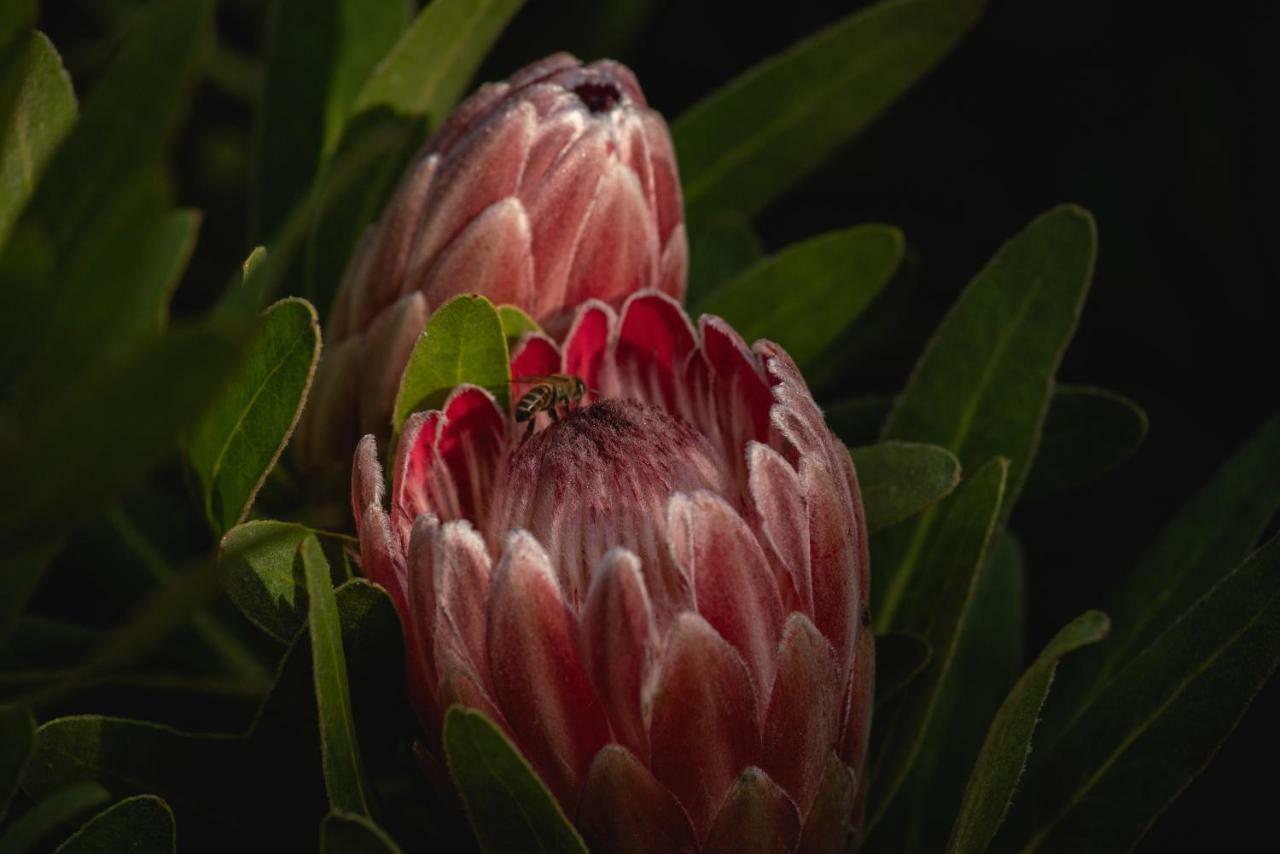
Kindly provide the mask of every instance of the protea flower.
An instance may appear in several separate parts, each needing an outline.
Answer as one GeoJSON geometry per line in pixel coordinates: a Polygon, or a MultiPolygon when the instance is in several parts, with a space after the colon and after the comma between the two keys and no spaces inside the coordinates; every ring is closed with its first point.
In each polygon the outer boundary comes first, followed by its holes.
{"type": "Polygon", "coordinates": [[[400,376],[429,313],[458,293],[476,293],[522,308],[554,336],[565,332],[574,307],[593,297],[617,308],[632,292],[651,287],[682,300],[686,281],[687,253],[680,187],[670,135],[661,116],[650,108],[632,72],[614,61],[600,61],[584,66],[571,55],[557,54],[522,69],[506,82],[486,85],[466,100],[426,143],[408,169],[380,221],[367,232],[346,271],[325,333],[326,349],[295,448],[305,464],[347,460],[360,433],[386,434],[400,376]]]}
{"type": "Polygon", "coordinates": [[[352,493],[364,573],[389,590],[405,622],[410,691],[429,739],[438,739],[442,710],[455,703],[479,709],[510,734],[595,851],[741,850],[739,842],[769,840],[768,850],[841,850],[850,831],[871,706],[874,653],[866,606],[868,587],[867,539],[856,476],[846,450],[833,438],[793,361],[767,340],[749,348],[722,319],[703,316],[696,331],[673,298],[648,291],[629,298],[619,315],[599,300],[581,306],[562,348],[543,335],[527,335],[514,352],[512,376],[564,372],[583,379],[591,391],[585,403],[552,423],[545,414],[532,437],[480,387],[460,386],[440,410],[411,415],[399,440],[388,512],[375,437],[365,436],[356,450],[352,493]]]}

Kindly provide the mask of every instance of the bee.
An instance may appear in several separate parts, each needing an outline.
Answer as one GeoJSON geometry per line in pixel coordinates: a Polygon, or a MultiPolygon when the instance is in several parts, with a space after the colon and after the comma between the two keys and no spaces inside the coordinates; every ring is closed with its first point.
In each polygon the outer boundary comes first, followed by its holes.
{"type": "Polygon", "coordinates": [[[516,378],[512,382],[535,383],[518,401],[515,408],[515,419],[517,423],[529,422],[522,440],[527,440],[534,430],[537,415],[541,412],[547,412],[554,421],[559,421],[559,407],[563,406],[566,413],[582,400],[587,392],[587,387],[581,378],[568,374],[554,374],[541,376],[528,376],[516,378]]]}

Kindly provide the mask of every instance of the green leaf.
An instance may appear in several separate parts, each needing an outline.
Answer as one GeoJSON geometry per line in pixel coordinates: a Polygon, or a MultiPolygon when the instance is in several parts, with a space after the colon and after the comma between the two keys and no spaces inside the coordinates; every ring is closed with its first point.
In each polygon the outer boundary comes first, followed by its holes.
{"type": "Polygon", "coordinates": [[[508,350],[512,351],[522,336],[527,333],[534,332],[541,332],[540,326],[527,314],[516,306],[507,304],[496,306],[503,333],[508,345],[508,350]]]}
{"type": "Polygon", "coordinates": [[[104,76],[97,81],[72,132],[58,149],[38,187],[26,216],[48,233],[56,250],[66,249],[91,217],[148,165],[157,162],[189,96],[211,12],[208,0],[169,0],[149,4],[104,76]]]}
{"type": "Polygon", "coordinates": [[[497,398],[500,409],[506,410],[509,399],[510,368],[507,346],[498,312],[485,297],[477,295],[462,295],[451,300],[431,315],[423,334],[416,344],[403,374],[395,403],[393,425],[397,435],[409,415],[415,411],[441,407],[452,390],[461,384],[468,383],[487,389],[497,398]]]}
{"type": "Polygon", "coordinates": [[[7,240],[10,230],[33,192],[49,160],[74,123],[77,115],[77,103],[70,79],[56,50],[43,33],[32,31],[19,46],[0,63],[0,150],[0,248],[7,240]]]}
{"type": "Polygon", "coordinates": [[[748,216],[726,211],[707,216],[689,236],[690,243],[688,285],[688,302],[697,303],[725,283],[760,260],[765,252],[748,216]]]}
{"type": "Polygon", "coordinates": [[[320,854],[400,854],[401,849],[388,835],[365,815],[340,812],[335,810],[326,815],[321,824],[320,839],[320,854]]]}
{"type": "Polygon", "coordinates": [[[903,237],[897,229],[881,225],[864,225],[823,235],[791,246],[774,255],[769,256],[713,291],[700,303],[694,313],[709,313],[723,317],[749,342],[765,336],[783,346],[802,369],[810,365],[852,323],[891,278],[903,255],[903,237]]]}
{"type": "Polygon", "coordinates": [[[24,358],[24,372],[16,386],[16,394],[37,400],[51,390],[85,381],[135,350],[141,343],[160,334],[168,318],[168,302],[187,265],[195,245],[201,217],[194,211],[165,212],[164,193],[156,176],[143,176],[112,199],[79,236],[76,247],[61,259],[45,289],[58,292],[60,299],[42,309],[52,314],[39,323],[39,335],[24,358]]]}
{"type": "Polygon", "coordinates": [[[986,850],[1003,820],[1023,772],[1040,712],[1049,693],[1059,659],[1073,651],[1104,639],[1109,629],[1109,620],[1103,612],[1089,611],[1078,617],[1058,632],[1014,687],[997,712],[972,772],[948,847],[953,854],[980,854],[986,850]]]}
{"type": "Polygon", "coordinates": [[[1023,794],[1015,803],[999,841],[1007,851],[1130,851],[1155,820],[1209,762],[1280,661],[1280,538],[1276,538],[1223,578],[1113,676],[1055,744],[1033,754],[1023,794]]]}
{"type": "Polygon", "coordinates": [[[29,710],[23,706],[0,706],[0,823],[4,819],[10,800],[16,791],[28,762],[35,736],[35,722],[29,710]]]}
{"type": "Polygon", "coordinates": [[[0,558],[0,642],[5,641],[20,619],[32,594],[45,568],[59,549],[59,545],[38,545],[31,548],[0,558]]]}
{"type": "Polygon", "coordinates": [[[877,708],[885,705],[926,668],[932,656],[932,648],[923,638],[907,634],[878,635],[875,644],[875,703],[877,708]]]}
{"type": "Polygon", "coordinates": [[[172,811],[163,799],[150,795],[141,795],[123,799],[97,815],[57,848],[55,854],[106,854],[110,852],[128,852],[132,854],[171,854],[177,850],[176,822],[172,811]]]}
{"type": "Polygon", "coordinates": [[[323,770],[330,802],[335,810],[369,816],[369,808],[364,789],[363,771],[349,694],[346,663],[338,612],[328,564],[315,536],[311,534],[301,544],[301,554],[308,594],[308,616],[315,687],[319,717],[323,770]]]}
{"type": "Polygon", "coordinates": [[[473,828],[484,852],[531,850],[585,854],[586,847],[556,801],[518,750],[497,727],[480,712],[455,705],[448,709],[445,720],[444,741],[450,772],[461,795],[473,828]]]}
{"type": "Polygon", "coordinates": [[[15,41],[35,24],[37,16],[37,5],[36,0],[12,0],[3,7],[3,14],[0,14],[0,53],[5,52],[10,46],[10,41],[15,41]]]}
{"type": "Polygon", "coordinates": [[[9,425],[0,441],[0,464],[7,476],[0,480],[0,505],[8,509],[0,521],[0,553],[50,539],[85,519],[133,483],[176,446],[177,437],[197,420],[239,362],[243,338],[237,329],[209,326],[173,329],[90,383],[81,383],[63,394],[46,400],[19,425],[9,425]],[[110,423],[111,430],[96,429],[110,423]]]}
{"type": "Polygon", "coordinates": [[[684,113],[673,126],[689,220],[696,222],[708,213],[726,209],[755,214],[860,131],[952,49],[977,18],[981,0],[889,0],[849,16],[749,70],[684,113]]]}
{"type": "Polygon", "coordinates": [[[1144,410],[1128,398],[1102,388],[1057,384],[1043,429],[1043,436],[1025,487],[1027,497],[1038,497],[1093,480],[1116,466],[1134,452],[1144,440],[1148,429],[1148,419],[1144,410]]]}
{"type": "Polygon", "coordinates": [[[922,511],[948,495],[960,481],[960,464],[951,453],[937,446],[907,442],[891,441],[850,450],[857,474],[865,511],[868,530],[874,532],[902,521],[922,511]]]}
{"type": "Polygon", "coordinates": [[[358,0],[286,0],[276,3],[258,143],[257,235],[273,234],[314,181],[326,159],[335,151],[358,93],[371,72],[396,41],[408,20],[410,6],[403,0],[369,3],[358,0]]]}
{"type": "Polygon", "coordinates": [[[998,454],[1010,459],[1009,491],[1005,515],[1012,507],[1033,458],[1053,388],[1053,378],[1077,322],[1092,275],[1096,251],[1096,230],[1091,216],[1084,210],[1067,204],[1042,215],[1002,247],[960,296],[931,340],[895,406],[884,429],[884,437],[936,443],[955,452],[966,470],[998,454]]]}
{"type": "Polygon", "coordinates": [[[250,521],[237,526],[223,536],[220,547],[226,571],[228,595],[248,620],[281,642],[290,643],[305,622],[308,609],[305,578],[298,557],[300,545],[312,532],[300,524],[272,521],[250,521]]]}
{"type": "Polygon", "coordinates": [[[189,458],[200,480],[206,515],[215,532],[223,532],[244,520],[255,497],[282,452],[300,416],[318,362],[321,346],[318,319],[312,304],[298,298],[286,298],[269,308],[241,366],[223,393],[193,430],[189,445],[189,458]]]}
{"type": "Polygon", "coordinates": [[[1076,657],[1063,666],[1059,679],[1060,694],[1076,701],[1071,707],[1054,706],[1046,717],[1045,733],[1060,734],[1070,716],[1084,708],[1102,686],[1246,557],[1273,516],[1280,510],[1280,480],[1275,474],[1280,466],[1280,417],[1273,418],[1226,463],[1209,484],[1198,493],[1165,528],[1130,572],[1106,598],[1106,608],[1116,627],[1102,654],[1076,657]]]}
{"type": "Polygon", "coordinates": [[[921,571],[915,578],[889,630],[916,635],[928,643],[934,652],[925,670],[877,717],[871,756],[871,799],[867,829],[871,834],[907,777],[917,757],[941,695],[941,689],[954,659],[960,635],[971,607],[979,575],[1002,502],[1007,474],[1007,462],[997,458],[976,471],[949,497],[927,513],[932,519],[926,540],[921,544],[921,571]]]}
{"type": "Polygon", "coordinates": [[[434,128],[442,122],[462,94],[479,65],[507,24],[523,4],[523,0],[433,0],[423,10],[369,77],[356,99],[355,113],[383,104],[405,115],[427,115],[434,128]]]}
{"type": "Polygon", "coordinates": [[[0,839],[0,854],[23,854],[30,851],[56,829],[110,799],[110,792],[95,783],[80,783],[68,786],[49,795],[12,823],[0,839]]]}

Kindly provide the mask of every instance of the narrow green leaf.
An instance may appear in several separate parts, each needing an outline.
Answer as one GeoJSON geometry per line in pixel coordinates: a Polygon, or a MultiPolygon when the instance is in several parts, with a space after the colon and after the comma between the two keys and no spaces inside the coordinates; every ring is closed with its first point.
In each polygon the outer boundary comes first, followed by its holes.
{"type": "Polygon", "coordinates": [[[849,450],[857,472],[869,532],[874,532],[904,520],[924,510],[949,494],[960,481],[960,463],[950,452],[937,446],[917,443],[891,441],[849,450]]]}
{"type": "Polygon", "coordinates": [[[311,533],[310,529],[298,524],[274,521],[250,521],[234,527],[222,538],[220,549],[226,572],[228,595],[248,620],[281,642],[290,643],[305,622],[308,609],[305,577],[298,557],[300,545],[311,533]]]}
{"type": "Polygon", "coordinates": [[[141,168],[158,160],[189,96],[211,10],[209,0],[169,0],[149,4],[112,63],[84,103],[79,122],[58,149],[36,191],[28,216],[52,237],[52,245],[59,251],[70,245],[92,215],[135,177],[141,168]]]}
{"type": "Polygon", "coordinates": [[[1096,251],[1096,229],[1088,212],[1068,204],[1047,212],[1005,244],[962,294],[939,327],[898,400],[885,427],[884,437],[936,443],[953,451],[967,470],[997,454],[1010,458],[1008,513],[1034,456],[1053,387],[1053,377],[1075,328],[1092,275],[1096,251]]]}
{"type": "Polygon", "coordinates": [[[40,801],[26,813],[15,820],[0,838],[0,854],[25,854],[57,829],[110,799],[110,793],[99,785],[87,782],[72,785],[51,794],[40,801]]]}
{"type": "Polygon", "coordinates": [[[0,521],[0,554],[13,549],[15,545],[50,539],[86,518],[133,483],[176,446],[177,437],[198,419],[240,360],[243,337],[238,330],[211,326],[173,329],[90,383],[81,383],[63,394],[46,400],[19,425],[13,425],[0,440],[0,464],[7,476],[0,480],[0,504],[8,509],[0,521]],[[95,428],[110,423],[111,430],[95,428]]]}
{"type": "Polygon", "coordinates": [[[243,282],[247,285],[250,279],[258,273],[266,259],[267,255],[267,251],[264,246],[260,245],[254,248],[246,258],[241,267],[243,282]]]}
{"type": "Polygon", "coordinates": [[[1023,795],[1015,802],[999,842],[1008,842],[1007,850],[1120,852],[1131,850],[1155,820],[1207,764],[1280,662],[1280,538],[1276,538],[1223,578],[1111,678],[1055,745],[1033,755],[1023,795]]]}
{"type": "Polygon", "coordinates": [[[1057,384],[1043,429],[1043,436],[1025,487],[1027,497],[1038,497],[1093,480],[1118,465],[1140,446],[1147,433],[1148,421],[1145,411],[1128,398],[1102,388],[1057,384]]]}
{"type": "Polygon", "coordinates": [[[916,635],[928,643],[934,653],[926,668],[879,716],[873,734],[868,832],[874,834],[876,825],[906,779],[920,751],[958,645],[1001,506],[1007,475],[1007,461],[997,458],[977,470],[951,496],[926,513],[931,517],[926,540],[921,544],[921,572],[917,574],[889,630],[916,635]]]}
{"type": "Polygon", "coordinates": [[[284,0],[276,3],[258,143],[257,219],[256,232],[261,238],[273,234],[314,181],[324,162],[336,149],[355,99],[372,70],[396,41],[408,20],[409,5],[403,0],[369,3],[358,0],[284,0]]]}
{"type": "Polygon", "coordinates": [[[31,753],[35,735],[35,722],[29,710],[24,706],[0,706],[0,823],[3,822],[10,800],[17,790],[31,753]]]}
{"type": "Polygon", "coordinates": [[[245,359],[223,393],[193,430],[189,445],[189,457],[201,483],[206,515],[214,530],[222,533],[245,519],[255,497],[282,452],[300,416],[321,350],[319,322],[314,308],[302,298],[287,298],[267,309],[245,359]]]}
{"type": "Polygon", "coordinates": [[[335,811],[328,813],[322,821],[320,835],[320,854],[400,854],[401,849],[389,836],[370,819],[363,815],[335,811]]]}
{"type": "Polygon", "coordinates": [[[696,222],[707,213],[725,209],[755,213],[828,157],[836,149],[859,132],[951,50],[976,19],[983,4],[978,0],[889,0],[849,16],[750,69],[685,112],[673,126],[690,220],[696,222]]]}
{"type": "Polygon", "coordinates": [[[748,342],[766,336],[783,346],[802,369],[810,365],[852,323],[891,278],[903,255],[903,237],[897,229],[881,225],[862,225],[803,241],[764,259],[715,290],[699,303],[695,313],[711,313],[725,318],[748,342]]]}
{"type": "Polygon", "coordinates": [[[33,31],[0,62],[0,138],[0,248],[7,242],[9,232],[35,188],[56,148],[74,124],[77,113],[77,103],[70,79],[56,50],[43,33],[33,31]]]}
{"type": "Polygon", "coordinates": [[[723,211],[707,216],[689,236],[690,245],[687,301],[694,305],[704,299],[718,288],[759,261],[765,252],[748,216],[743,214],[723,211]]]}
{"type": "Polygon", "coordinates": [[[1072,621],[1053,638],[1032,665],[1018,681],[997,712],[972,772],[948,847],[955,854],[980,854],[986,850],[1003,820],[1024,770],[1040,711],[1049,693],[1059,659],[1083,646],[1103,640],[1109,629],[1109,620],[1103,612],[1089,611],[1072,621]]]}
{"type": "Polygon", "coordinates": [[[355,113],[383,104],[405,115],[427,115],[434,128],[442,122],[462,94],[479,65],[507,24],[523,4],[523,0],[433,0],[423,10],[366,81],[355,102],[355,113]]]}
{"type": "Polygon", "coordinates": [[[496,306],[503,333],[506,340],[510,352],[525,333],[542,331],[540,326],[526,313],[516,306],[507,304],[496,306]]]}
{"type": "Polygon", "coordinates": [[[1130,573],[1126,575],[1106,599],[1106,608],[1115,623],[1114,633],[1100,655],[1075,657],[1063,667],[1059,679],[1061,694],[1076,701],[1070,707],[1054,706],[1046,717],[1044,732],[1058,735],[1072,715],[1082,711],[1114,674],[1127,665],[1172,623],[1244,559],[1280,506],[1280,417],[1274,417],[1239,450],[1163,530],[1130,573]]]}
{"type": "Polygon", "coordinates": [[[132,854],[172,854],[177,851],[176,822],[172,811],[163,799],[150,795],[141,795],[123,799],[94,817],[56,849],[55,854],[106,854],[110,852],[128,852],[132,854]]]}
{"type": "Polygon", "coordinates": [[[932,648],[923,638],[906,634],[877,635],[875,647],[876,679],[874,698],[877,709],[886,704],[923,671],[932,657],[932,648]]]}
{"type": "Polygon", "coordinates": [[[0,558],[0,642],[5,641],[21,617],[32,594],[45,568],[60,548],[56,545],[39,545],[0,558]]]}
{"type": "Polygon", "coordinates": [[[496,397],[501,410],[508,405],[510,376],[509,357],[501,320],[493,305],[481,295],[462,295],[451,300],[431,315],[423,335],[416,344],[402,377],[394,408],[394,429],[397,434],[409,415],[415,411],[440,407],[453,389],[466,382],[487,389],[496,397]]]}
{"type": "Polygon", "coordinates": [[[369,816],[369,808],[364,789],[362,764],[352,711],[338,610],[328,566],[317,539],[313,535],[307,537],[300,546],[308,594],[308,618],[311,641],[314,680],[319,717],[323,769],[330,802],[335,810],[369,816]]]}
{"type": "Polygon", "coordinates": [[[586,853],[586,847],[556,801],[518,750],[482,713],[455,705],[447,710],[444,729],[444,743],[450,771],[463,800],[471,823],[483,851],[492,853],[521,850],[586,853]]]}

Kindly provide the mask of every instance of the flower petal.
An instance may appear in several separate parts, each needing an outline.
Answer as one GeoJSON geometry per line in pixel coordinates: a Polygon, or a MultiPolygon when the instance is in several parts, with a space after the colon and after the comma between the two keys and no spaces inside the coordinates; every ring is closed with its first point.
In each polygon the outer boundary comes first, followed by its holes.
{"type": "Polygon", "coordinates": [[[719,811],[704,843],[703,851],[707,854],[770,854],[793,851],[801,833],[800,817],[793,801],[760,768],[750,767],[742,772],[719,811]]]}
{"type": "Polygon", "coordinates": [[[359,438],[357,403],[361,378],[362,337],[357,335],[340,341],[332,347],[326,346],[322,354],[313,383],[313,389],[298,426],[295,450],[300,460],[306,465],[320,466],[344,459],[359,438]]]}
{"type": "Polygon", "coordinates": [[[846,714],[847,720],[840,757],[861,777],[866,761],[874,700],[875,674],[875,656],[874,639],[869,612],[865,608],[861,614],[862,625],[859,633],[846,714]]]}
{"type": "Polygon", "coordinates": [[[486,641],[487,608],[491,576],[491,560],[483,541],[467,520],[447,522],[440,530],[436,543],[434,582],[437,613],[434,628],[435,658],[439,669],[443,671],[460,663],[473,672],[481,683],[488,684],[488,663],[485,645],[486,641]]]}
{"type": "Polygon", "coordinates": [[[846,699],[831,646],[809,619],[800,613],[793,613],[787,621],[778,655],[778,674],[769,703],[764,727],[761,765],[794,800],[802,816],[806,815],[820,785],[828,756],[842,738],[840,727],[846,699]]]}
{"type": "Polygon", "coordinates": [[[758,362],[736,331],[720,317],[704,315],[699,321],[703,352],[714,376],[720,403],[719,411],[730,417],[720,427],[738,448],[749,439],[764,440],[768,435],[770,423],[769,414],[775,399],[761,372],[758,362]]]}
{"type": "Polygon", "coordinates": [[[354,458],[351,488],[352,513],[356,523],[357,538],[362,528],[364,510],[371,504],[381,507],[384,501],[384,477],[382,467],[378,457],[378,445],[374,436],[366,435],[359,441],[354,458]]]}
{"type": "Polygon", "coordinates": [[[814,622],[835,648],[841,674],[848,675],[852,664],[857,636],[859,607],[858,574],[855,521],[842,484],[838,484],[828,468],[809,455],[801,459],[799,475],[808,510],[810,558],[814,596],[814,622]]]}
{"type": "Polygon", "coordinates": [[[427,323],[427,303],[421,293],[413,292],[386,307],[372,322],[363,338],[362,361],[362,383],[359,391],[360,431],[386,437],[390,431],[390,420],[403,369],[427,323]]]}
{"type": "Polygon", "coordinates": [[[663,377],[666,399],[649,395],[650,401],[665,403],[669,409],[674,406],[674,397],[670,389],[672,379],[698,344],[694,331],[682,307],[671,297],[655,291],[644,291],[632,295],[623,306],[616,345],[616,357],[621,375],[634,377],[632,392],[649,388],[653,377],[663,377]]]}
{"type": "Polygon", "coordinates": [[[692,581],[695,607],[711,626],[744,657],[759,699],[768,698],[776,672],[778,643],[782,632],[783,614],[775,578],[749,527],[723,499],[708,491],[672,495],[667,510],[668,535],[674,559],[692,581]]]}
{"type": "Polygon", "coordinates": [[[515,531],[508,539],[506,550],[492,583],[487,639],[490,672],[496,698],[513,729],[518,743],[561,803],[572,808],[592,757],[609,739],[608,724],[580,659],[576,621],[563,599],[554,572],[541,546],[527,532],[515,531]]]}
{"type": "Polygon", "coordinates": [[[746,665],[734,649],[701,616],[686,612],[675,619],[667,639],[648,713],[652,773],[670,789],[688,813],[700,837],[705,836],[715,814],[742,769],[756,762],[760,751],[757,702],[746,665]]]}
{"type": "Polygon", "coordinates": [[[577,824],[590,850],[615,854],[655,854],[659,852],[674,854],[696,854],[698,846],[688,817],[667,788],[657,781],[645,766],[621,745],[609,744],[600,751],[591,764],[577,816],[577,824]]]}
{"type": "Polygon", "coordinates": [[[853,827],[851,821],[856,783],[853,773],[832,753],[827,758],[824,775],[815,800],[806,818],[797,854],[843,854],[853,848],[853,827]]]}
{"type": "Polygon", "coordinates": [[[520,378],[544,376],[559,373],[561,369],[561,354],[555,342],[544,334],[533,332],[524,334],[514,348],[510,364],[512,383],[511,399],[516,402],[533,386],[533,382],[519,382],[520,378]]]}
{"type": "MultiPolygon", "coordinates": [[[[437,720],[440,707],[437,694],[438,672],[433,646],[436,608],[435,583],[435,553],[439,527],[437,519],[429,514],[423,514],[414,521],[409,538],[406,562],[405,607],[401,612],[406,645],[407,683],[411,699],[422,720],[437,720]]],[[[431,733],[434,742],[437,733],[431,733]]]]}
{"type": "Polygon", "coordinates": [[[747,462],[749,489],[757,518],[761,542],[772,563],[782,591],[795,596],[794,609],[813,616],[814,600],[809,562],[809,547],[808,514],[799,477],[790,464],[768,445],[752,441],[747,447],[747,462]]]}
{"type": "Polygon", "coordinates": [[[391,507],[392,521],[403,539],[407,535],[416,518],[424,512],[444,519],[456,518],[456,491],[448,471],[438,457],[437,444],[442,416],[438,411],[415,412],[406,419],[400,435],[394,472],[391,507]]]}
{"type": "Polygon", "coordinates": [[[365,281],[359,297],[357,318],[367,318],[388,302],[397,294],[404,295],[407,283],[404,275],[413,251],[440,158],[436,155],[422,153],[410,164],[378,224],[377,245],[372,261],[364,277],[365,281]]]}
{"type": "Polygon", "coordinates": [[[608,553],[594,572],[582,614],[582,630],[584,653],[588,672],[609,717],[615,738],[639,756],[648,756],[648,741],[641,710],[641,690],[655,653],[657,642],[652,610],[640,571],[640,560],[631,552],[615,548],[608,553]]]}
{"type": "Polygon", "coordinates": [[[443,407],[443,418],[436,447],[439,457],[447,467],[457,491],[458,516],[473,519],[485,504],[501,459],[506,437],[505,418],[491,393],[477,386],[463,385],[453,390],[443,407]]]}
{"type": "Polygon", "coordinates": [[[616,159],[615,153],[609,158],[576,244],[576,249],[565,287],[563,305],[575,305],[589,298],[598,298],[610,304],[617,304],[629,294],[656,283],[659,248],[655,221],[650,212],[636,174],[616,159]]]}
{"type": "Polygon", "coordinates": [[[602,371],[612,331],[616,323],[616,318],[612,309],[602,302],[591,300],[582,304],[565,339],[563,364],[565,372],[582,378],[589,389],[596,393],[602,390],[602,371]]]}
{"type": "Polygon", "coordinates": [[[393,535],[389,517],[384,509],[378,504],[371,504],[364,510],[360,539],[360,566],[365,577],[386,589],[401,615],[406,613],[406,585],[404,559],[397,538],[393,535]]]}
{"type": "Polygon", "coordinates": [[[677,300],[683,302],[687,285],[689,258],[689,252],[685,226],[679,223],[672,232],[662,250],[657,288],[677,300]]]}
{"type": "Polygon", "coordinates": [[[532,254],[530,225],[524,207],[518,199],[510,197],[495,202],[469,223],[442,250],[436,258],[421,270],[411,287],[422,292],[431,307],[439,307],[455,296],[466,293],[482,293],[496,304],[513,304],[528,312],[532,307],[534,296],[534,262],[532,254]]]}

